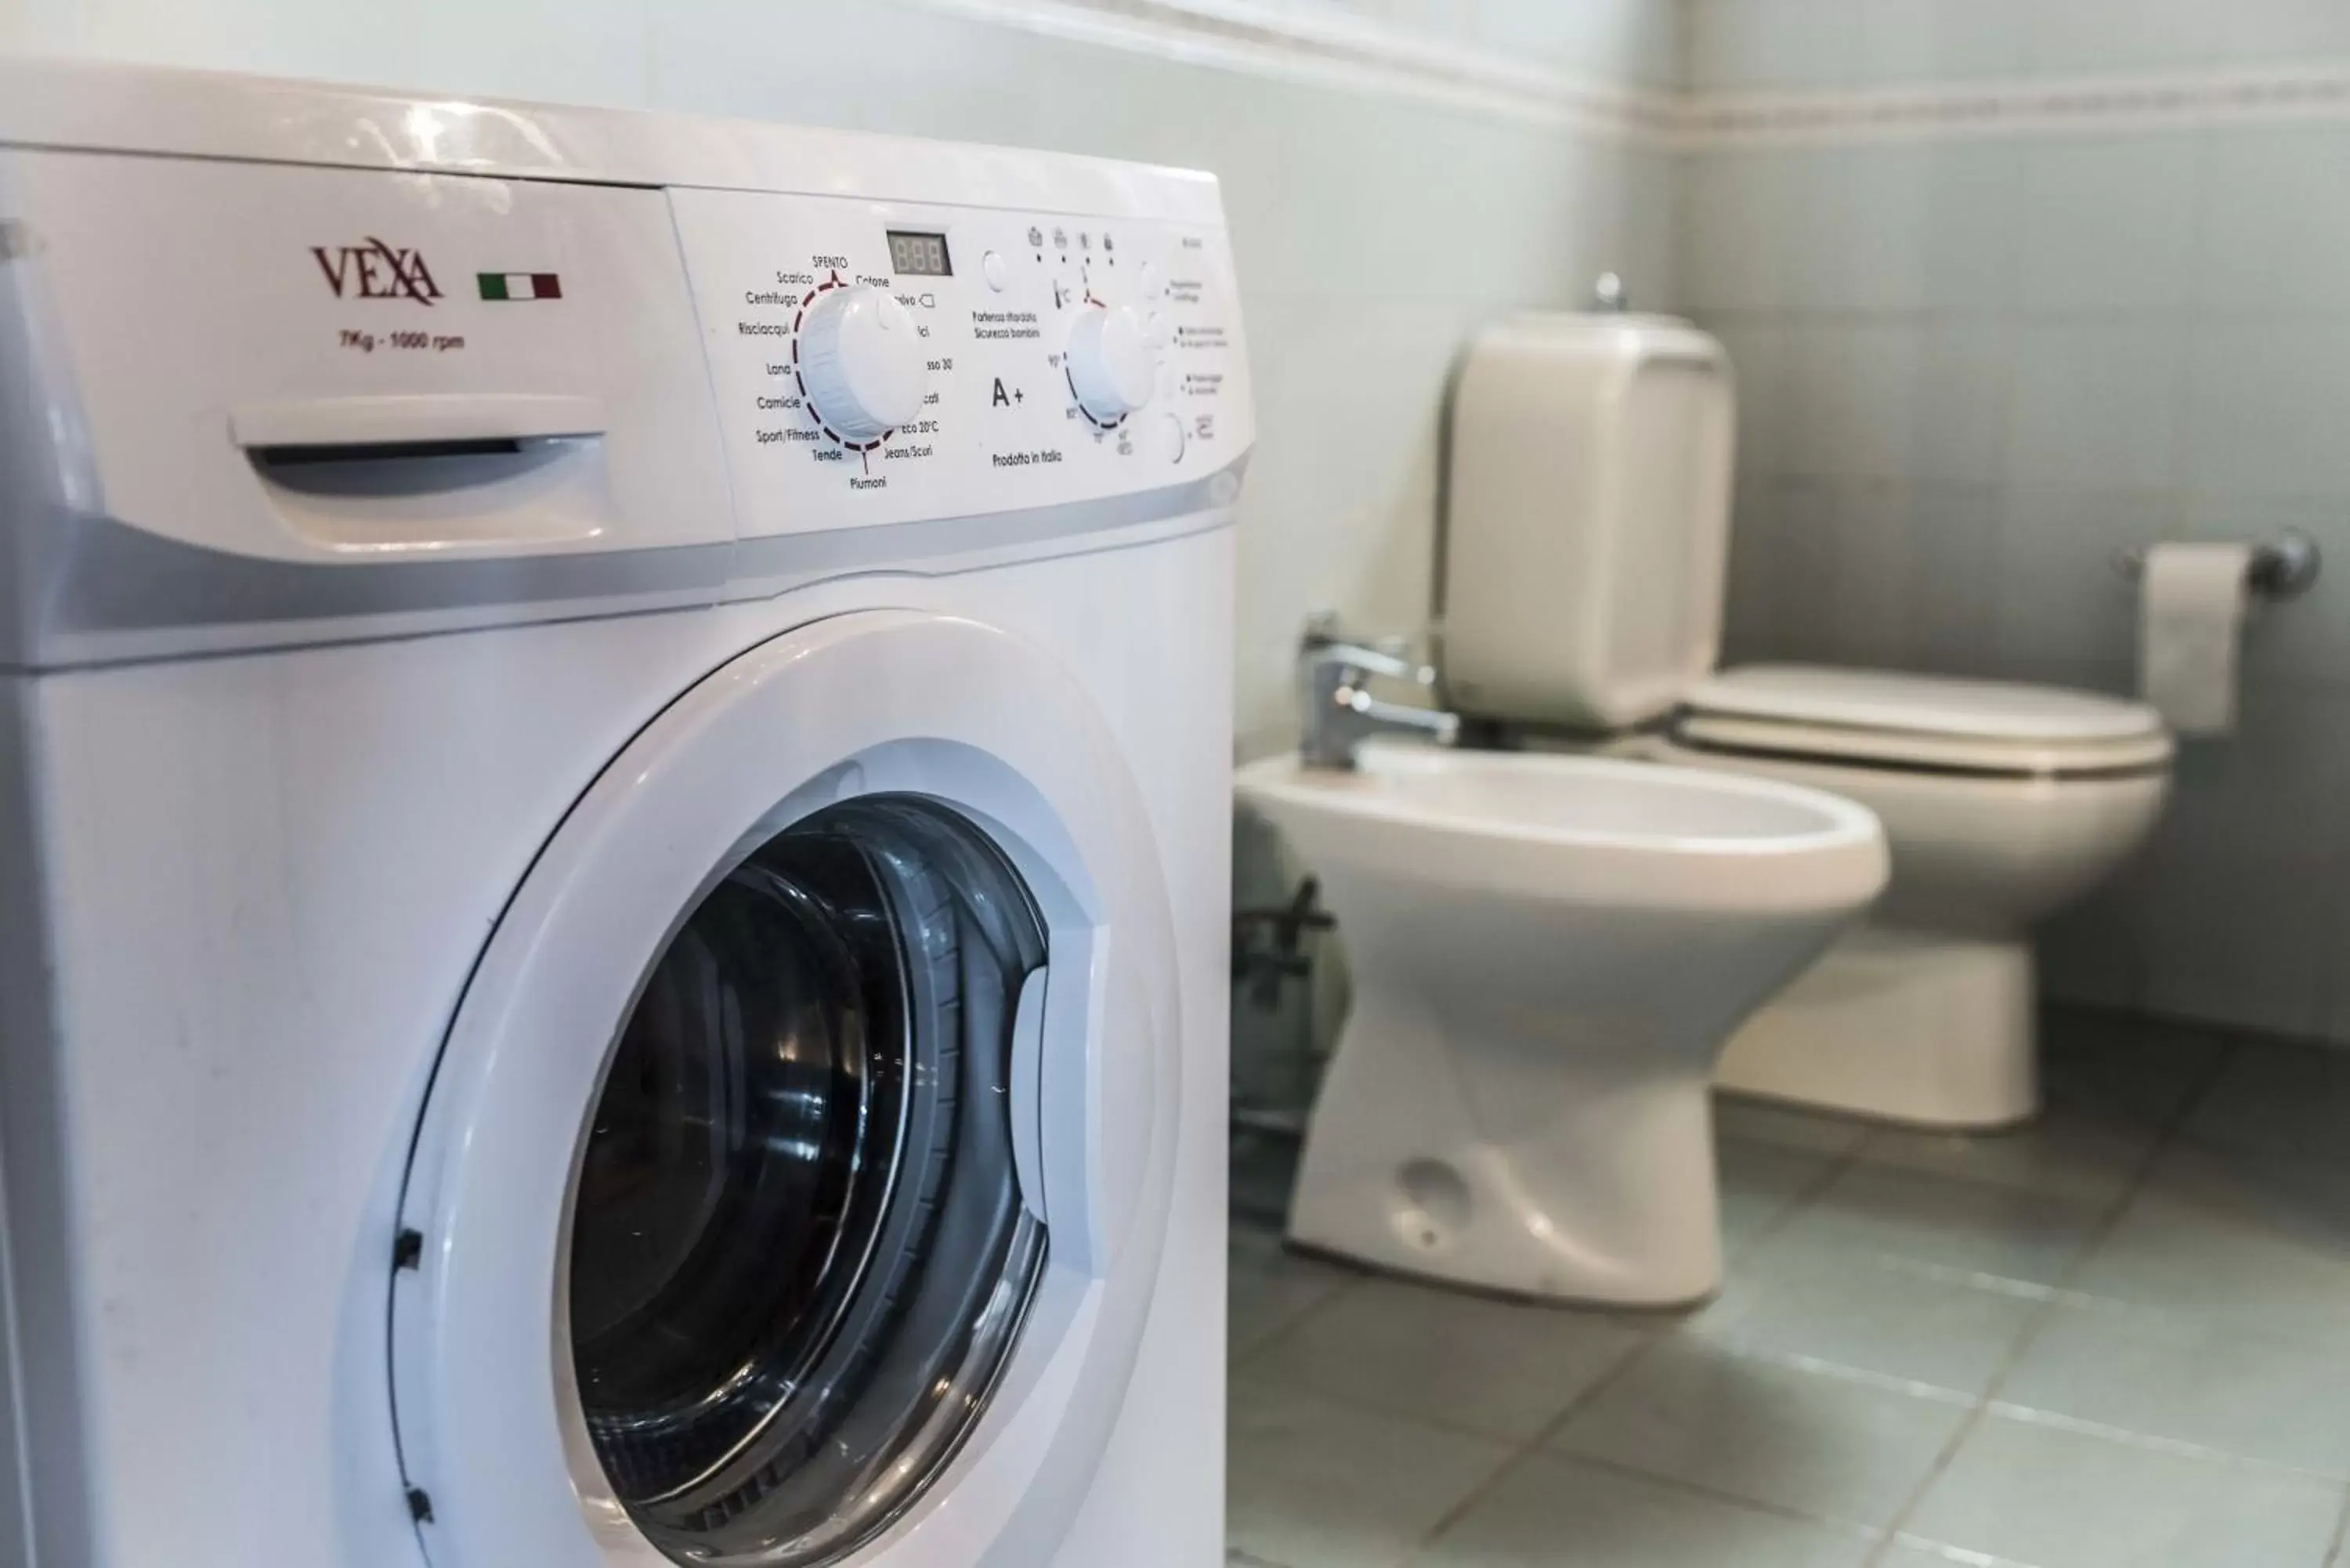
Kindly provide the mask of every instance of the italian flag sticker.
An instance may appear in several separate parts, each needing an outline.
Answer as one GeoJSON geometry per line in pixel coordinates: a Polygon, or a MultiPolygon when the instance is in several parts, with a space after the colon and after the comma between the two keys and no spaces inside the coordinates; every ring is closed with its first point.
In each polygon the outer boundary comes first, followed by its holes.
{"type": "Polygon", "coordinates": [[[484,301],[521,301],[559,299],[562,296],[559,275],[552,273],[482,273],[477,275],[480,296],[484,301]]]}

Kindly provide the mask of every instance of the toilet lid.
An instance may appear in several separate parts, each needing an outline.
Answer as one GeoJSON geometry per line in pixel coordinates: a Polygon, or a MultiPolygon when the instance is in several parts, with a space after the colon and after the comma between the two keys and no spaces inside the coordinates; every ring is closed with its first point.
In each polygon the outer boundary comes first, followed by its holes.
{"type": "Polygon", "coordinates": [[[2167,764],[2172,743],[2158,714],[2147,705],[2097,693],[2049,687],[1823,667],[1765,665],[1724,671],[1700,683],[1690,695],[1676,731],[1691,744],[1891,765],[2038,774],[2126,771],[2167,764]]]}

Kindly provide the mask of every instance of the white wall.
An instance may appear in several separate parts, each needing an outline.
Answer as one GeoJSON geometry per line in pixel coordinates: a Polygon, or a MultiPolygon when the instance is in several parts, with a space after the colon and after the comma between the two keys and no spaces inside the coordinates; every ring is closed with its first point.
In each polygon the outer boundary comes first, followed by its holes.
{"type": "Polygon", "coordinates": [[[2060,992],[2099,1000],[2350,1040],[2350,478],[2334,427],[2350,399],[2350,286],[2339,263],[2350,145],[2350,5],[2296,0],[409,0],[399,7],[281,0],[0,0],[0,45],[473,92],[711,111],[1064,148],[1201,166],[1222,175],[1238,250],[1263,419],[1243,524],[1239,700],[1244,747],[1270,748],[1290,732],[1289,649],[1305,614],[1329,606],[1374,630],[1416,627],[1426,612],[1439,404],[1450,358],[1471,327],[1512,306],[1575,302],[1603,266],[1625,271],[1644,303],[1688,306],[1723,333],[1740,364],[1748,411],[1732,629],[1739,650],[2126,686],[2130,603],[2105,560],[2114,544],[2169,533],[2220,535],[2296,523],[2324,535],[2335,564],[2317,598],[2273,617],[2252,648],[2245,737],[2186,757],[2178,806],[2144,867],[2053,934],[2051,976],[2060,992]],[[2229,83],[2294,77],[2334,85],[2287,106],[2230,96],[2229,83]],[[2074,91],[2160,74],[2170,108],[2074,91]],[[1762,96],[1808,130],[1709,115],[1762,96]],[[1643,109],[1677,128],[1674,145],[1632,129],[1643,109]]]}
{"type": "Polygon", "coordinates": [[[2159,538],[2259,538],[2294,525],[2321,538],[2328,568],[2311,597],[2267,613],[2248,633],[2242,732],[2184,746],[2172,807],[2139,865],[2043,935],[2050,987],[2077,999],[2350,1043],[2350,4],[2265,0],[1692,0],[1691,63],[1704,90],[1779,101],[1705,138],[1684,173],[1683,303],[1731,346],[1747,412],[1731,614],[1732,652],[2059,681],[2126,692],[2135,684],[2136,600],[2110,563],[2117,548],[2159,538]]]}
{"type": "Polygon", "coordinates": [[[1588,79],[1669,81],[1678,69],[1672,0],[1265,0],[1256,5],[1176,0],[909,0],[847,5],[803,0],[409,0],[398,5],[271,0],[0,0],[0,45],[470,93],[704,111],[1072,150],[1208,168],[1222,176],[1239,258],[1262,415],[1260,450],[1246,493],[1242,571],[1241,727],[1255,746],[1287,735],[1289,649],[1307,611],[1331,606],[1376,628],[1414,628],[1426,611],[1437,412],[1448,361],[1467,331],[1500,310],[1577,298],[1599,269],[1617,267],[1654,298],[1671,276],[1671,160],[1579,111],[1588,79]]]}

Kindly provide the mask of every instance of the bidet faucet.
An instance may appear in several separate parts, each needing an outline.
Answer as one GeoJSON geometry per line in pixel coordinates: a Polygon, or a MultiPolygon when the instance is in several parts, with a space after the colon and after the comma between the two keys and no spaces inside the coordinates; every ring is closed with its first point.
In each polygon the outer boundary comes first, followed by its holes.
{"type": "Polygon", "coordinates": [[[1455,713],[1373,698],[1365,686],[1373,678],[1395,679],[1432,690],[1438,678],[1434,668],[1409,660],[1400,639],[1371,645],[1347,639],[1339,630],[1334,617],[1325,614],[1309,619],[1299,647],[1299,676],[1305,719],[1301,754],[1309,766],[1353,770],[1360,743],[1381,732],[1426,734],[1441,746],[1456,742],[1461,722],[1455,713]]]}

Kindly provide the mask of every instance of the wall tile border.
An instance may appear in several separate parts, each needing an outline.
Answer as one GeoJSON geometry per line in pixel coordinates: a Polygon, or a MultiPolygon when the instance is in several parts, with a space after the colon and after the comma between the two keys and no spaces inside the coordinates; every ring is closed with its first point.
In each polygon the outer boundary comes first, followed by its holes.
{"type": "Polygon", "coordinates": [[[1329,13],[1292,10],[1256,0],[927,0],[935,8],[1051,36],[1306,84],[1373,92],[1512,121],[1565,128],[1606,137],[1662,142],[1678,135],[1687,101],[1679,94],[1552,69],[1417,29],[1329,13]]]}
{"type": "Polygon", "coordinates": [[[2224,127],[2350,120],[2350,62],[2300,64],[2272,68],[1769,93],[1681,94],[1555,70],[1396,24],[1248,0],[927,0],[936,8],[1036,33],[1305,84],[1370,92],[1503,119],[1685,150],[1757,144],[1833,144],[2224,127]]]}
{"type": "Polygon", "coordinates": [[[2350,63],[2272,70],[2108,77],[1763,95],[1700,95],[1680,99],[1671,134],[1679,142],[1699,147],[1755,143],[1834,143],[2043,135],[2076,131],[2120,132],[2350,119],[2350,63]]]}

